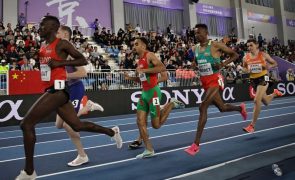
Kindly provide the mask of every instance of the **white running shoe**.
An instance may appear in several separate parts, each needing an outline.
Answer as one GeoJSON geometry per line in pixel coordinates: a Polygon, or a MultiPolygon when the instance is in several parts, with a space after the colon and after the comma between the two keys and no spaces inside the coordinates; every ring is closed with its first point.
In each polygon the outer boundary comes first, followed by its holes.
{"type": "Polygon", "coordinates": [[[79,166],[85,164],[89,162],[89,159],[87,155],[84,157],[83,157],[79,155],[74,160],[68,163],[68,166],[74,167],[79,166]]]}
{"type": "Polygon", "coordinates": [[[28,175],[24,170],[21,170],[20,174],[17,176],[15,180],[35,180],[37,176],[36,172],[34,171],[32,175],[28,175]]]}
{"type": "Polygon", "coordinates": [[[102,112],[104,111],[104,108],[100,105],[97,103],[92,102],[94,101],[88,100],[86,104],[86,106],[88,110],[89,111],[93,111],[98,110],[102,112]]]}
{"type": "Polygon", "coordinates": [[[154,150],[152,151],[150,151],[146,149],[144,152],[136,156],[136,159],[140,159],[149,158],[155,156],[155,154],[154,150]]]}
{"type": "Polygon", "coordinates": [[[171,97],[170,102],[174,103],[174,108],[177,109],[181,109],[185,108],[185,104],[182,102],[174,98],[172,98],[171,97]]]}
{"type": "Polygon", "coordinates": [[[120,130],[118,126],[113,127],[112,129],[115,133],[116,134],[112,137],[112,141],[113,140],[116,142],[117,148],[122,148],[123,142],[123,141],[120,134],[120,130]]]}

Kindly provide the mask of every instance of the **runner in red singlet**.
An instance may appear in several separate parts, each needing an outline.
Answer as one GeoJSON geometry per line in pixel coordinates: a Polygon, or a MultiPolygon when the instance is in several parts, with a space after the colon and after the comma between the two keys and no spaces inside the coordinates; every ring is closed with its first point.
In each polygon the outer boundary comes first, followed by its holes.
{"type": "Polygon", "coordinates": [[[35,142],[36,142],[35,125],[52,112],[56,111],[59,116],[75,131],[87,131],[105,134],[113,138],[116,142],[118,148],[122,148],[122,140],[117,126],[111,129],[100,126],[90,122],[81,122],[77,116],[77,114],[72,104],[69,100],[69,95],[67,91],[67,86],[65,82],[66,78],[66,73],[65,66],[79,66],[86,65],[87,62],[83,55],[75,49],[69,41],[56,38],[56,35],[60,25],[58,18],[51,16],[45,16],[40,23],[40,36],[45,39],[46,44],[40,50],[40,55],[41,77],[44,86],[45,92],[34,104],[29,111],[28,111],[20,125],[23,132],[23,137],[25,153],[25,167],[16,178],[16,180],[25,180],[36,179],[36,174],[33,162],[35,142]],[[66,60],[69,55],[74,59],[70,61],[66,60]]]}

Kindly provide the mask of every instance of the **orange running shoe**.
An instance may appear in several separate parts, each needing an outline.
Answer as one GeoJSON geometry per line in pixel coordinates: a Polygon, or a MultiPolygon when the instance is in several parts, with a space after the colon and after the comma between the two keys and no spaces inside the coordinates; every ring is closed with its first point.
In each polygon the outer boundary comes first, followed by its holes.
{"type": "Polygon", "coordinates": [[[193,156],[197,153],[199,152],[199,146],[194,143],[191,145],[191,146],[186,149],[185,148],[185,152],[192,156],[193,156]]]}
{"type": "Polygon", "coordinates": [[[248,119],[247,118],[247,112],[245,103],[241,103],[240,106],[242,110],[240,111],[242,112],[240,112],[244,120],[248,119]]]}
{"type": "Polygon", "coordinates": [[[273,94],[274,94],[278,97],[279,97],[283,96],[282,91],[281,93],[278,89],[274,89],[273,94]]]}
{"type": "Polygon", "coordinates": [[[253,133],[255,130],[253,125],[251,124],[250,123],[247,127],[243,128],[244,131],[248,133],[253,133]]]}

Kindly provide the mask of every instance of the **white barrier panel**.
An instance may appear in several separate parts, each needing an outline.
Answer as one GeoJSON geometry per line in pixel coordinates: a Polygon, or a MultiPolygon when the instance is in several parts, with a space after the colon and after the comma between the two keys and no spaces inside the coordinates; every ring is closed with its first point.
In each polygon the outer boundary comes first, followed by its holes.
{"type": "MultiPolygon", "coordinates": [[[[82,79],[84,86],[87,91],[106,90],[130,89],[134,89],[141,88],[141,83],[136,82],[129,80],[125,80],[124,75],[124,73],[128,73],[130,77],[131,76],[135,76],[135,71],[133,70],[116,70],[112,72],[98,72],[88,73],[88,76],[82,79]]],[[[199,81],[197,75],[194,71],[188,70],[184,70],[180,71],[168,71],[168,78],[167,82],[158,83],[160,87],[169,87],[190,86],[194,86],[199,84],[199,81]]]]}
{"type": "Polygon", "coordinates": [[[0,95],[7,95],[8,83],[8,77],[6,72],[0,72],[0,95]]]}

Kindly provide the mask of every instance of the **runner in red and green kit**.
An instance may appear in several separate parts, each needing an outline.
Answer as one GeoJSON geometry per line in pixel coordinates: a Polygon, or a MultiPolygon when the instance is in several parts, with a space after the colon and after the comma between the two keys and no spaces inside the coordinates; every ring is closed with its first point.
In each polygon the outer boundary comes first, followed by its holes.
{"type": "Polygon", "coordinates": [[[196,46],[192,47],[193,52],[195,52],[195,65],[197,65],[200,73],[200,77],[201,83],[205,91],[205,95],[203,100],[199,107],[200,114],[199,117],[198,126],[194,143],[184,151],[191,155],[195,155],[199,150],[200,139],[207,121],[207,111],[210,104],[212,103],[222,112],[236,111],[240,112],[244,120],[247,118],[247,114],[245,104],[243,103],[239,106],[235,106],[231,104],[225,104],[222,99],[219,93],[219,90],[223,90],[224,85],[223,78],[219,72],[220,69],[224,67],[228,64],[234,61],[238,58],[238,54],[231,49],[226,46],[225,44],[209,40],[208,37],[208,29],[207,25],[203,24],[197,24],[195,27],[195,35],[199,43],[196,46]],[[230,56],[229,59],[222,63],[220,62],[221,51],[230,56]]]}
{"type": "Polygon", "coordinates": [[[147,51],[148,44],[148,40],[143,37],[135,39],[134,44],[133,51],[138,54],[139,58],[137,69],[136,68],[137,76],[135,77],[131,77],[125,72],[125,79],[130,80],[141,82],[143,90],[139,101],[137,105],[137,124],[139,129],[140,135],[137,141],[139,143],[144,142],[146,148],[144,152],[135,157],[139,159],[151,157],[155,155],[153,147],[149,139],[147,128],[147,121],[148,113],[150,113],[152,121],[151,122],[153,128],[158,129],[165,123],[169,115],[170,111],[174,108],[180,108],[185,107],[183,103],[173,98],[160,110],[161,95],[161,91],[158,85],[158,82],[167,81],[167,74],[166,69],[163,63],[151,52],[147,51]],[[158,73],[161,73],[161,77],[158,80],[158,73]]]}

